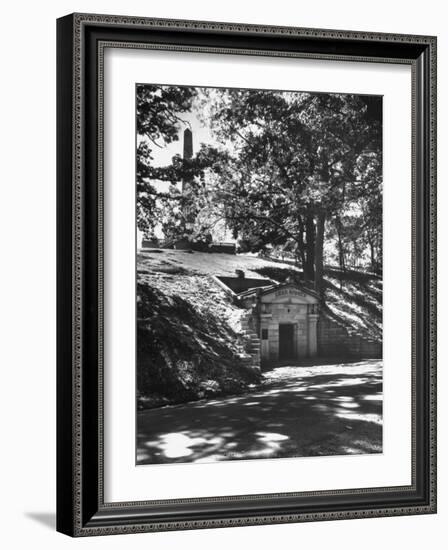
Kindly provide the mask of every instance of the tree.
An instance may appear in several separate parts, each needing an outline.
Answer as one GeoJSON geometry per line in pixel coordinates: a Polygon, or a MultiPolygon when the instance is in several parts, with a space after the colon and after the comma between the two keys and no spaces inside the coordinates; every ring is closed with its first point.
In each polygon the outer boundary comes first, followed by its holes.
{"type": "Polygon", "coordinates": [[[203,101],[208,104],[213,130],[223,143],[229,143],[233,161],[222,171],[220,197],[225,205],[227,218],[235,233],[254,242],[259,249],[274,244],[281,246],[292,242],[303,268],[305,279],[314,280],[315,288],[323,298],[323,273],[325,226],[344,206],[348,201],[360,196],[368,184],[381,179],[381,164],[372,162],[372,158],[379,159],[381,150],[381,126],[377,115],[378,101],[367,102],[360,96],[341,94],[288,93],[258,90],[210,90],[203,101]],[[376,174],[367,181],[362,168],[363,161],[376,174]]]}

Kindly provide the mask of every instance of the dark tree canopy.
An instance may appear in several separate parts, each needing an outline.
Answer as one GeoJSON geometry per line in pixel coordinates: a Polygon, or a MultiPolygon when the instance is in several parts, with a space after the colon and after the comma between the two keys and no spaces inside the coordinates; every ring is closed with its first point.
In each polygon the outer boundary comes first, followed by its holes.
{"type": "Polygon", "coordinates": [[[231,141],[234,149],[233,164],[222,184],[228,219],[231,225],[242,238],[261,248],[275,244],[293,247],[304,268],[306,278],[315,281],[316,290],[322,290],[324,233],[326,224],[337,218],[347,207],[361,201],[370,221],[374,222],[374,212],[381,203],[381,120],[380,99],[344,94],[289,93],[253,90],[226,90],[219,94],[214,91],[208,93],[211,102],[212,126],[221,140],[231,141]]]}

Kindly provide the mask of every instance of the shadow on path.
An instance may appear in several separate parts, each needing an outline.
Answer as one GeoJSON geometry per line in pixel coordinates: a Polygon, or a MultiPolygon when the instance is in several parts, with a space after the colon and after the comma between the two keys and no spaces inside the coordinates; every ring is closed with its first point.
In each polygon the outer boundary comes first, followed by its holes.
{"type": "Polygon", "coordinates": [[[382,452],[382,361],[367,360],[362,362],[302,367],[279,367],[264,374],[265,379],[261,390],[248,395],[207,400],[143,411],[137,414],[137,464],[188,462],[209,462],[236,459],[243,459],[377,453],[382,452]]]}

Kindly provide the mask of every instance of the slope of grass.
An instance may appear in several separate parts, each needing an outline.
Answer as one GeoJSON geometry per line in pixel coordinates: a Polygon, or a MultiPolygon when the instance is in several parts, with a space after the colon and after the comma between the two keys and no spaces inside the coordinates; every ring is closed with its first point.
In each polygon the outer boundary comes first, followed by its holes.
{"type": "Polygon", "coordinates": [[[154,273],[174,268],[186,270],[191,275],[210,275],[235,276],[235,269],[245,270],[247,277],[262,278],[265,276],[259,274],[259,270],[263,268],[269,268],[284,267],[300,274],[299,270],[288,264],[282,264],[262,258],[252,254],[240,254],[236,255],[216,253],[209,253],[183,250],[161,249],[140,249],[138,256],[138,269],[150,273],[154,273]]]}
{"type": "Polygon", "coordinates": [[[243,311],[233,305],[224,291],[215,285],[207,275],[203,276],[183,267],[161,262],[153,262],[146,256],[139,256],[137,276],[137,346],[138,362],[137,377],[138,403],[140,408],[159,406],[170,403],[179,403],[217,395],[231,395],[243,392],[259,381],[262,374],[248,363],[241,336],[234,330],[243,311]]]}
{"type": "Polygon", "coordinates": [[[376,275],[355,271],[342,272],[328,269],[326,275],[326,304],[331,316],[346,327],[351,332],[355,332],[365,337],[382,341],[382,316],[383,312],[382,301],[382,279],[376,275]]]}

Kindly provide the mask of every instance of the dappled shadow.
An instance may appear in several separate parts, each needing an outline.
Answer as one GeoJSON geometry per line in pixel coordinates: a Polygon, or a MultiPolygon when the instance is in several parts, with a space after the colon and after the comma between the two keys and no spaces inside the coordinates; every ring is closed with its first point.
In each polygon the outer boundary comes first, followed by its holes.
{"type": "MultiPolygon", "coordinates": [[[[345,364],[355,365],[353,357],[345,357],[337,358],[337,363],[335,363],[335,357],[331,358],[324,356],[316,356],[314,357],[304,357],[298,358],[291,363],[291,360],[265,364],[263,368],[263,372],[267,380],[270,380],[270,373],[274,371],[277,373],[285,372],[283,367],[287,367],[294,370],[297,367],[339,367],[345,364]]],[[[302,376],[304,371],[294,371],[295,373],[300,372],[300,376],[302,376]]],[[[365,365],[364,360],[361,364],[365,365]]]]}
{"type": "Polygon", "coordinates": [[[360,290],[358,294],[353,293],[353,291],[338,287],[333,283],[327,280],[325,282],[325,287],[341,294],[344,299],[344,303],[348,304],[352,301],[359,306],[366,310],[372,315],[380,319],[382,318],[382,312],[378,307],[378,300],[381,300],[382,294],[379,290],[373,293],[375,300],[372,299],[369,295],[369,287],[363,287],[361,292],[360,290]]]}
{"type": "Polygon", "coordinates": [[[137,463],[211,462],[233,459],[242,459],[375,453],[382,452],[382,366],[380,361],[363,361],[347,364],[300,367],[280,367],[267,372],[262,390],[243,396],[214,399],[138,412],[137,463]]]}
{"type": "Polygon", "coordinates": [[[325,275],[336,278],[341,279],[344,281],[355,281],[364,284],[367,282],[374,280],[381,281],[381,275],[370,272],[364,272],[360,270],[350,269],[342,270],[334,267],[330,267],[326,266],[324,270],[325,275]]]}
{"type": "Polygon", "coordinates": [[[381,291],[367,286],[363,287],[352,284],[347,288],[341,288],[334,282],[327,281],[325,282],[326,292],[326,298],[325,311],[326,315],[333,319],[339,324],[343,326],[350,332],[355,332],[364,337],[378,339],[382,339],[382,295],[381,291]]]}

